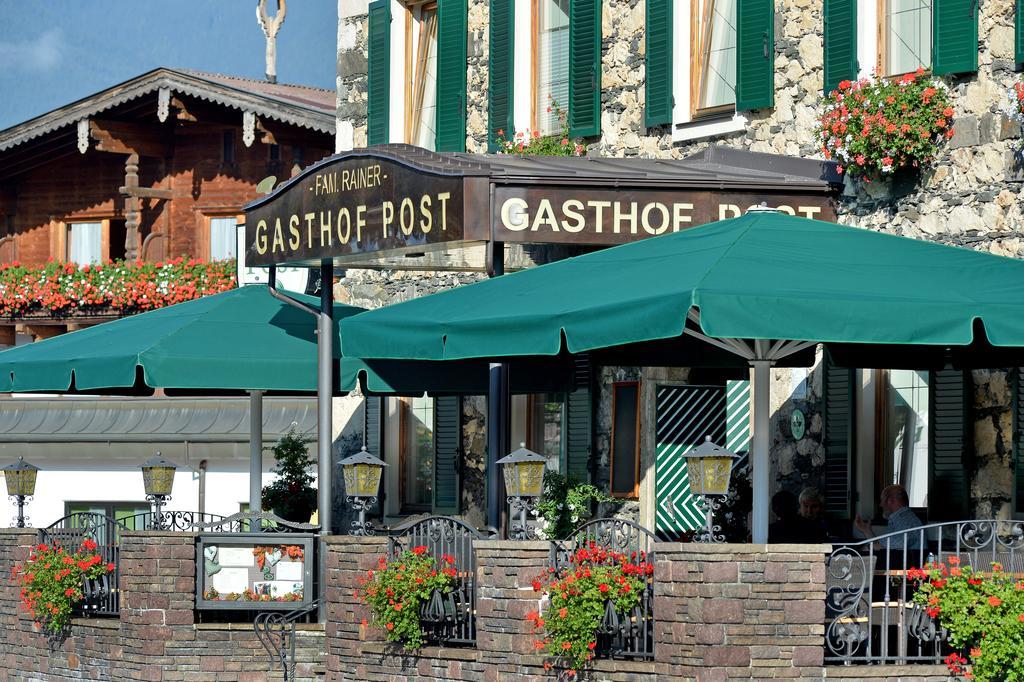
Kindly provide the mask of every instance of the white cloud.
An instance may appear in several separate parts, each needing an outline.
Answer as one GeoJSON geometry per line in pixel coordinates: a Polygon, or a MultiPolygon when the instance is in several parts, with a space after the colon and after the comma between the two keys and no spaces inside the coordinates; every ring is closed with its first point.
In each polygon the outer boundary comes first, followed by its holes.
{"type": "Polygon", "coordinates": [[[60,28],[53,28],[43,32],[34,39],[22,41],[0,41],[0,63],[8,69],[35,71],[49,71],[59,66],[63,58],[64,48],[64,39],[60,28]]]}

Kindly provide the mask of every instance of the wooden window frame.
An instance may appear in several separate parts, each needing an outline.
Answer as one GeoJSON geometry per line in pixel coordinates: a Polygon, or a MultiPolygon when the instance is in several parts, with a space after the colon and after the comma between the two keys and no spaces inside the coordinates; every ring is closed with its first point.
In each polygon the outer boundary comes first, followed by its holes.
{"type": "MultiPolygon", "coordinates": [[[[718,118],[737,112],[736,103],[728,104],[705,108],[699,108],[702,79],[700,75],[702,66],[699,41],[693,37],[698,34],[696,30],[700,21],[698,0],[688,0],[690,12],[690,59],[689,63],[690,107],[690,121],[718,118]]],[[[734,82],[734,101],[736,84],[734,82]]]]}
{"type": "Polygon", "coordinates": [[[615,382],[611,384],[612,390],[611,427],[609,468],[609,490],[612,497],[623,499],[639,499],[641,463],[641,432],[640,428],[641,400],[641,380],[615,382]],[[615,452],[615,435],[617,391],[620,386],[630,386],[636,386],[635,434],[634,451],[634,487],[632,493],[614,492],[615,452]]]}
{"type": "MultiPolygon", "coordinates": [[[[422,74],[418,72],[420,64],[419,58],[422,47],[421,40],[416,40],[416,49],[414,54],[414,31],[420,30],[422,19],[418,20],[413,17],[415,9],[422,11],[433,9],[435,23],[439,20],[437,0],[413,0],[405,2],[404,61],[403,79],[404,85],[404,123],[403,138],[407,144],[414,144],[417,131],[414,130],[414,107],[416,96],[413,88],[418,86],[420,92],[419,96],[422,103],[425,75],[425,60],[422,74]]],[[[435,109],[438,104],[435,100],[435,109]]]]}
{"type": "MultiPolygon", "coordinates": [[[[196,252],[207,262],[212,262],[211,246],[211,238],[212,220],[220,218],[234,218],[236,222],[236,227],[245,223],[245,217],[240,208],[236,209],[211,210],[202,210],[199,215],[199,224],[196,237],[196,252]]],[[[238,255],[236,252],[236,260],[238,255]]]]}
{"type": "MultiPolygon", "coordinates": [[[[407,502],[406,494],[407,486],[407,465],[409,461],[409,420],[412,407],[412,398],[406,397],[398,397],[399,411],[399,469],[400,473],[398,477],[399,491],[399,504],[400,514],[421,513],[425,511],[429,513],[433,513],[433,499],[430,503],[416,504],[407,502]]],[[[434,409],[434,423],[432,427],[435,439],[436,437],[436,403],[434,409]]],[[[436,453],[436,439],[435,441],[435,455],[436,453]]]]}
{"type": "Polygon", "coordinates": [[[106,264],[110,259],[110,225],[113,220],[120,220],[119,217],[106,214],[100,216],[66,217],[53,223],[51,230],[51,243],[50,247],[51,255],[57,262],[72,263],[70,251],[71,244],[70,233],[72,224],[91,223],[101,223],[100,264],[106,264]]]}
{"type": "MultiPolygon", "coordinates": [[[[885,448],[886,436],[888,429],[888,391],[890,380],[890,368],[876,369],[875,380],[874,432],[874,461],[872,501],[872,507],[880,518],[882,512],[879,502],[879,497],[882,490],[889,485],[888,480],[890,474],[891,462],[885,448]]],[[[930,430],[934,407],[931,402],[930,389],[931,376],[929,372],[925,384],[929,391],[928,414],[930,430]]],[[[928,438],[929,495],[931,491],[930,469],[931,471],[933,454],[931,440],[928,438]]]]}
{"type": "MultiPolygon", "coordinates": [[[[888,8],[891,0],[876,0],[877,25],[876,30],[876,57],[875,72],[882,77],[890,79],[897,78],[914,72],[906,72],[887,74],[887,62],[889,57],[888,40],[889,35],[888,26],[889,15],[888,8]]],[[[924,68],[925,74],[931,74],[932,64],[930,63],[924,68]]],[[[934,29],[931,38],[934,44],[934,29]]],[[[934,0],[931,10],[934,13],[934,0]]]]}
{"type": "MultiPolygon", "coordinates": [[[[526,425],[526,447],[543,456],[543,444],[537,444],[537,435],[534,428],[534,414],[537,404],[537,396],[542,394],[527,394],[526,425]]],[[[567,466],[566,458],[567,444],[567,398],[565,393],[559,392],[549,392],[555,395],[559,396],[562,407],[561,414],[559,464],[559,473],[565,474],[567,466]]]]}

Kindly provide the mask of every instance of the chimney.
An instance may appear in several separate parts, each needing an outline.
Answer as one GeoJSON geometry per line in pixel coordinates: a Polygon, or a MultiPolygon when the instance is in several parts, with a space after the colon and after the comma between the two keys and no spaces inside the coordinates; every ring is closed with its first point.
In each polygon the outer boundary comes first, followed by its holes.
{"type": "Polygon", "coordinates": [[[266,9],[266,0],[257,0],[257,20],[266,38],[266,78],[269,83],[277,83],[276,72],[276,36],[286,17],[286,0],[277,0],[277,11],[274,17],[268,17],[266,9]]]}

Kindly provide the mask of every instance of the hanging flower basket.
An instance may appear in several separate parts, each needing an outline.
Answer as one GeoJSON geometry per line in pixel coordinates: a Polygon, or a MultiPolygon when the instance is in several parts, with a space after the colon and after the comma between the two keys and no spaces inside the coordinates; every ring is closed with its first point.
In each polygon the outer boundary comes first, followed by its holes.
{"type": "Polygon", "coordinates": [[[840,82],[837,89],[827,95],[825,109],[818,121],[817,138],[824,156],[837,162],[839,171],[869,182],[890,176],[904,169],[918,169],[932,162],[938,153],[941,145],[953,135],[953,112],[948,91],[942,82],[926,75],[921,68],[917,72],[891,79],[879,78],[840,82]]]}

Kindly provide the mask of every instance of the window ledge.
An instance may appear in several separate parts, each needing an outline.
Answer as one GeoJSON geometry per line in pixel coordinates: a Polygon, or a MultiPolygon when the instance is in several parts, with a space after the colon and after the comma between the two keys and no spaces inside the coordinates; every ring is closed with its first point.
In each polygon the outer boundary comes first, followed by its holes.
{"type": "Polygon", "coordinates": [[[688,121],[675,124],[672,131],[672,141],[675,142],[695,140],[743,131],[747,128],[748,119],[739,113],[729,117],[715,118],[710,120],[688,121]]]}

